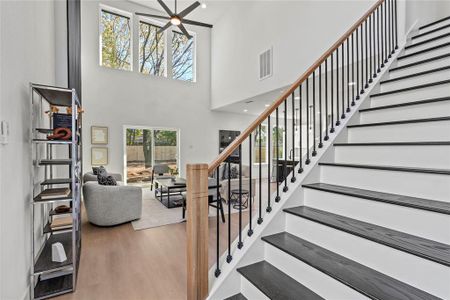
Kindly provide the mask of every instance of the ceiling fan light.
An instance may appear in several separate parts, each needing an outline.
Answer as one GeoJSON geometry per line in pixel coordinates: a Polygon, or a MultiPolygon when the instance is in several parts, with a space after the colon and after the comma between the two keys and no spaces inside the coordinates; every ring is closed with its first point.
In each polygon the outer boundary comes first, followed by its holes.
{"type": "Polygon", "coordinates": [[[181,24],[181,19],[179,17],[175,16],[172,16],[170,20],[171,24],[177,26],[181,24]]]}

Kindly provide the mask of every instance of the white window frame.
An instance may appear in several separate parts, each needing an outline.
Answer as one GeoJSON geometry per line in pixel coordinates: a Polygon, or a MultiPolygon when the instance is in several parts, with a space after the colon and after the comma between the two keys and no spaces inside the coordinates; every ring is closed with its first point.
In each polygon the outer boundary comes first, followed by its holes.
{"type": "Polygon", "coordinates": [[[98,38],[99,44],[98,43],[99,58],[99,65],[106,68],[111,69],[122,71],[133,72],[134,58],[133,54],[134,52],[134,34],[133,30],[134,26],[133,14],[129,12],[118,9],[114,7],[108,6],[103,4],[99,4],[98,15],[98,38]],[[102,20],[102,11],[109,12],[129,19],[130,25],[130,70],[111,68],[107,67],[102,64],[102,32],[101,28],[102,20]]]}
{"type": "MultiPolygon", "coordinates": [[[[139,35],[140,37],[140,23],[148,24],[153,25],[158,27],[162,27],[166,24],[164,23],[154,19],[148,18],[150,17],[139,16],[137,19],[138,24],[137,26],[138,30],[137,39],[138,53],[137,64],[138,68],[137,72],[143,75],[148,76],[163,77],[168,78],[169,70],[169,63],[168,42],[168,38],[167,29],[164,33],[163,31],[164,45],[165,57],[164,68],[165,70],[163,75],[145,74],[141,72],[140,71],[140,52],[141,48],[140,41],[139,35]]],[[[171,60],[171,56],[170,54],[170,58],[171,60]]]]}

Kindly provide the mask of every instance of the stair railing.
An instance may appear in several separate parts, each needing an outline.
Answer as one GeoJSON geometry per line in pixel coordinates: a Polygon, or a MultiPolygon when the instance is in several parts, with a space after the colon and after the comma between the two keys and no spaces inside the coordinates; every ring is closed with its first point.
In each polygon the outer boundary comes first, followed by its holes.
{"type": "Polygon", "coordinates": [[[215,276],[219,277],[221,273],[221,249],[226,251],[226,264],[233,260],[233,249],[232,240],[237,239],[236,248],[241,249],[244,244],[243,234],[253,235],[253,228],[264,222],[264,214],[272,212],[272,206],[281,200],[280,193],[289,191],[289,182],[296,182],[296,173],[303,173],[303,165],[308,165],[319,150],[351,110],[351,108],[378,75],[398,47],[397,16],[397,0],[379,0],[275,101],[214,160],[209,164],[187,164],[187,295],[189,300],[205,299],[208,294],[208,249],[209,237],[208,222],[209,204],[215,201],[216,212],[214,233],[215,261],[215,276]],[[226,211],[225,225],[220,224],[226,211]],[[246,234],[242,232],[244,225],[248,225],[246,234]],[[237,225],[231,221],[236,219],[237,225]],[[224,234],[226,239],[220,239],[224,234]]]}

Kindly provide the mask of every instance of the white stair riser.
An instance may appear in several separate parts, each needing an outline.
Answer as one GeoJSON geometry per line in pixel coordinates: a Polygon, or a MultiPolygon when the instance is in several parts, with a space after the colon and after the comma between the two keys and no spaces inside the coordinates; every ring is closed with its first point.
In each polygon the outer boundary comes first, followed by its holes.
{"type": "MultiPolygon", "coordinates": [[[[450,32],[450,27],[446,27],[448,28],[443,28],[436,31],[432,33],[412,39],[413,43],[417,43],[428,39],[442,35],[446,33],[450,32]]],[[[444,26],[444,24],[439,25],[441,26],[437,26],[438,29],[438,27],[440,28],[444,26]]],[[[432,30],[433,29],[429,29],[423,32],[428,32],[432,30]]]]}
{"type": "Polygon", "coordinates": [[[427,122],[377,126],[363,127],[349,128],[348,130],[349,142],[406,142],[429,141],[450,141],[450,121],[441,121],[439,122],[427,122]]]}
{"type": "MultiPolygon", "coordinates": [[[[440,22],[434,25],[430,26],[418,31],[418,34],[420,34],[431,31],[432,30],[439,28],[446,25],[450,24],[450,20],[446,20],[441,22],[440,22]]],[[[421,24],[419,27],[423,25],[427,25],[425,24],[421,24]]]]}
{"type": "Polygon", "coordinates": [[[449,96],[450,92],[450,83],[445,83],[447,84],[442,84],[416,89],[400,92],[379,96],[375,97],[371,97],[371,102],[375,104],[374,102],[377,101],[376,105],[388,105],[397,103],[400,101],[407,101],[409,102],[418,100],[422,100],[441,97],[449,96]]]}
{"type": "Polygon", "coordinates": [[[434,262],[368,240],[327,226],[292,215],[288,214],[286,221],[287,231],[322,247],[367,266],[434,295],[448,299],[450,295],[450,285],[448,285],[448,279],[450,276],[450,268],[444,266],[434,262]]]}
{"type": "Polygon", "coordinates": [[[261,292],[261,291],[245,278],[246,277],[241,276],[241,293],[248,299],[268,300],[270,299],[261,292]]]}
{"type": "Polygon", "coordinates": [[[372,123],[390,121],[421,119],[427,118],[446,117],[450,116],[450,100],[442,101],[423,104],[385,109],[361,112],[360,117],[361,123],[372,123]]]}
{"type": "Polygon", "coordinates": [[[305,189],[305,205],[322,210],[326,211],[373,224],[408,233],[414,235],[448,244],[450,244],[450,231],[441,230],[450,226],[450,215],[444,214],[377,201],[311,189],[305,189]]]}
{"type": "Polygon", "coordinates": [[[387,166],[399,166],[425,168],[435,168],[450,169],[450,146],[339,146],[335,148],[335,162],[340,163],[348,163],[374,165],[387,166]]]}
{"type": "Polygon", "coordinates": [[[321,166],[320,171],[320,181],[330,184],[341,185],[364,189],[373,190],[390,193],[398,194],[415,197],[450,202],[449,194],[450,194],[450,175],[429,174],[425,173],[403,172],[357,168],[328,166],[321,166]]]}
{"type": "Polygon", "coordinates": [[[415,86],[430,83],[441,81],[445,80],[450,79],[450,69],[446,69],[441,71],[440,71],[418,76],[391,82],[387,82],[380,85],[380,92],[384,92],[401,89],[415,86]]]}
{"type": "MultiPolygon", "coordinates": [[[[314,268],[290,255],[271,245],[266,242],[265,249],[265,260],[274,265],[282,271],[325,299],[346,299],[351,300],[368,299],[367,297],[361,294],[320,271],[314,268]]],[[[252,300],[257,298],[248,298],[252,300]]]]}
{"type": "Polygon", "coordinates": [[[436,41],[431,41],[417,46],[406,49],[405,48],[404,54],[408,54],[412,53],[426,49],[446,43],[450,42],[450,36],[446,37],[445,37],[435,40],[436,41]]]}
{"type": "MultiPolygon", "coordinates": [[[[446,45],[448,46],[443,47],[423,53],[417,54],[412,56],[397,60],[397,66],[404,66],[404,65],[420,61],[434,57],[442,55],[447,54],[450,52],[450,46],[446,45]]],[[[418,51],[415,51],[411,53],[415,53],[418,51]]]]}
{"type": "Polygon", "coordinates": [[[392,78],[391,79],[400,77],[416,73],[434,69],[444,66],[446,66],[450,65],[450,57],[446,57],[441,59],[425,63],[410,67],[402,69],[390,71],[389,74],[389,78],[392,78]]]}

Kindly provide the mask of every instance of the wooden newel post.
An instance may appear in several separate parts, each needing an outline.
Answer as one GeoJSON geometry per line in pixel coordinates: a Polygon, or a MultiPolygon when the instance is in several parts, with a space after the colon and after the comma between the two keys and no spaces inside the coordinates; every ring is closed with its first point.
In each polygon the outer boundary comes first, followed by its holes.
{"type": "Polygon", "coordinates": [[[208,295],[208,241],[209,237],[208,230],[208,164],[187,164],[187,197],[186,201],[187,211],[187,217],[186,221],[187,231],[187,300],[204,300],[208,295]]]}

